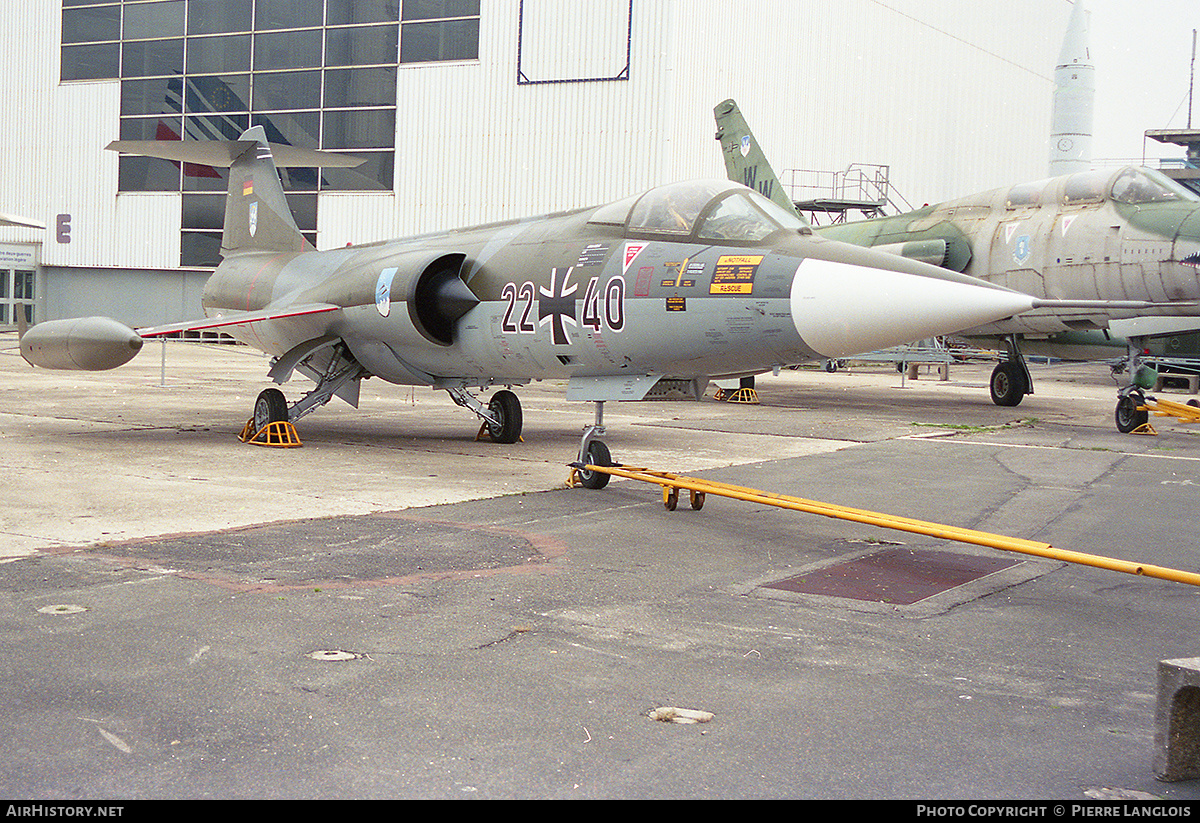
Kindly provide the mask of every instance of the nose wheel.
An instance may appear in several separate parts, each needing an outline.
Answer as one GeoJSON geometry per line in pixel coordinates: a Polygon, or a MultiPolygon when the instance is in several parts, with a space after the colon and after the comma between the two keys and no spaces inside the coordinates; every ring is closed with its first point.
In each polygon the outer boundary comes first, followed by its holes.
{"type": "Polygon", "coordinates": [[[582,467],[577,470],[578,481],[584,487],[590,489],[602,489],[607,485],[611,477],[608,473],[587,469],[586,466],[609,466],[614,465],[608,448],[602,441],[593,440],[585,448],[579,461],[582,467]]]}
{"type": "Polygon", "coordinates": [[[1020,351],[1016,335],[1010,335],[1005,342],[1007,353],[993,371],[989,383],[990,394],[993,404],[1004,407],[1014,407],[1020,404],[1027,394],[1032,394],[1032,381],[1028,368],[1020,351]]]}
{"type": "Polygon", "coordinates": [[[573,464],[571,484],[578,484],[589,489],[603,489],[608,483],[612,475],[605,472],[587,469],[586,466],[615,466],[607,445],[600,439],[606,432],[603,422],[603,401],[595,401],[595,421],[592,425],[585,427],[580,447],[577,463],[573,464]]]}
{"type": "Polygon", "coordinates": [[[1145,397],[1140,391],[1132,391],[1119,397],[1114,416],[1116,427],[1120,433],[1130,433],[1147,424],[1149,419],[1149,411],[1144,407],[1145,397]]]}

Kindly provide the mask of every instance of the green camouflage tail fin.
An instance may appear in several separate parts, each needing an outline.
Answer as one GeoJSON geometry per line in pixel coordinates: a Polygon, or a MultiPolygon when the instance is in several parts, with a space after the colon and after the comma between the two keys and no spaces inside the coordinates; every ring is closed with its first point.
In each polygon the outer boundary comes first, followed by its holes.
{"type": "Polygon", "coordinates": [[[299,230],[286,201],[276,164],[285,167],[354,167],[363,163],[361,159],[328,152],[303,149],[288,145],[268,143],[263,126],[255,126],[244,132],[237,141],[115,141],[106,146],[110,150],[192,164],[230,169],[221,249],[223,254],[246,250],[297,252],[312,248],[299,230]]]}
{"type": "Polygon", "coordinates": [[[796,211],[795,204],[791,202],[750,130],[735,101],[731,99],[718,104],[713,110],[717,126],[716,138],[720,143],[728,177],[732,181],[746,185],[789,211],[796,211]]]}

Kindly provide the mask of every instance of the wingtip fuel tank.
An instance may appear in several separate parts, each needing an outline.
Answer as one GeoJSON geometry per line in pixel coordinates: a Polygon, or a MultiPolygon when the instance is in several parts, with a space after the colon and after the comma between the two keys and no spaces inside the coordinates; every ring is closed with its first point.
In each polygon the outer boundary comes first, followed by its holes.
{"type": "Polygon", "coordinates": [[[135,331],[113,319],[105,317],[86,317],[42,322],[30,328],[20,337],[20,350],[23,358],[32,365],[48,369],[100,371],[116,368],[130,361],[141,349],[144,340],[135,331]]]}

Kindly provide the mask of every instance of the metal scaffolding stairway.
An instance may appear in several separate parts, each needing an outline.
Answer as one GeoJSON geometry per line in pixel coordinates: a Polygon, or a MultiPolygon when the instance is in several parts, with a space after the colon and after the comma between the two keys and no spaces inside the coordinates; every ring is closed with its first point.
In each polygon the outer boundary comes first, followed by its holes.
{"type": "Polygon", "coordinates": [[[843,170],[833,171],[798,169],[784,169],[782,184],[799,211],[814,225],[827,225],[847,222],[849,213],[857,211],[865,218],[881,217],[889,207],[894,213],[912,210],[912,206],[891,188],[889,178],[890,166],[853,163],[843,170]]]}

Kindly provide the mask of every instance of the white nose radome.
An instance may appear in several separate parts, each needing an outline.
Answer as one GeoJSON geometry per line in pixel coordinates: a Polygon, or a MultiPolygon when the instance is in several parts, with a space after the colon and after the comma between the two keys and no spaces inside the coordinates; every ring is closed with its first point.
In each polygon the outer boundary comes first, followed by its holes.
{"type": "Polygon", "coordinates": [[[811,258],[802,261],[793,280],[790,300],[793,323],[806,344],[823,357],[834,358],[863,353],[967,329],[1032,309],[1033,298],[1025,294],[918,275],[811,258]]]}

